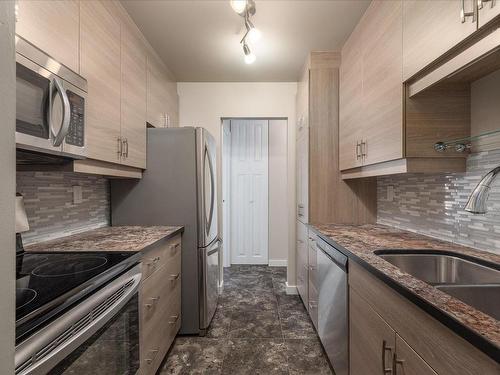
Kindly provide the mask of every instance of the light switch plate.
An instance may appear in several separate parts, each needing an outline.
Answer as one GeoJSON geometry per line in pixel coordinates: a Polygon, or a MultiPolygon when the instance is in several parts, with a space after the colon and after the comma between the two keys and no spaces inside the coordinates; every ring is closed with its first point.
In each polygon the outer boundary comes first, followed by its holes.
{"type": "Polygon", "coordinates": [[[83,199],[82,192],[82,186],[76,185],[72,187],[73,191],[73,204],[78,204],[82,203],[83,199]]]}

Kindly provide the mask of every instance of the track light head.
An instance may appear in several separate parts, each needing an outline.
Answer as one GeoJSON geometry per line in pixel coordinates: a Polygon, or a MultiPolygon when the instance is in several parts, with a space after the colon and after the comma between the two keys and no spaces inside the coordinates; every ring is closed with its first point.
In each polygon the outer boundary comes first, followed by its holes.
{"type": "Polygon", "coordinates": [[[244,59],[246,64],[251,64],[256,61],[256,56],[252,53],[249,47],[245,42],[243,45],[243,50],[245,55],[244,59]]]}

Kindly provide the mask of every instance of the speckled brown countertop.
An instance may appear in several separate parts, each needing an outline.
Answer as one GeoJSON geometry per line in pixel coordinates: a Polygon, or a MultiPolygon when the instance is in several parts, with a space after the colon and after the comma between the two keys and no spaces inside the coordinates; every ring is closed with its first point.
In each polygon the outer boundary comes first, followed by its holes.
{"type": "Polygon", "coordinates": [[[31,252],[63,252],[96,251],[137,252],[145,250],[150,246],[163,239],[170,238],[183,231],[183,227],[175,226],[113,226],[88,231],[32,245],[26,246],[24,251],[31,252]]]}
{"type": "Polygon", "coordinates": [[[410,275],[401,271],[375,254],[375,250],[390,249],[409,249],[413,250],[424,249],[451,251],[456,253],[474,257],[487,261],[500,264],[500,255],[473,249],[421,235],[381,225],[318,225],[313,227],[323,238],[333,246],[347,251],[349,258],[364,266],[373,273],[393,281],[417,297],[417,300],[427,303],[476,334],[480,341],[485,340],[493,345],[493,350],[500,349],[500,322],[486,314],[410,275]]]}

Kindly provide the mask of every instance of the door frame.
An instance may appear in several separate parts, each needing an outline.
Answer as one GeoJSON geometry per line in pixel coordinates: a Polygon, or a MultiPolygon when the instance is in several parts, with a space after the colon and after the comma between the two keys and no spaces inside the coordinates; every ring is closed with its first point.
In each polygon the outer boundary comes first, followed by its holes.
{"type": "MultiPolygon", "coordinates": [[[[270,128],[272,120],[285,120],[287,128],[286,140],[287,146],[287,163],[289,162],[290,144],[291,146],[290,136],[294,136],[294,132],[290,132],[289,127],[291,123],[289,118],[285,116],[271,117],[254,116],[256,117],[237,116],[229,117],[221,116],[220,119],[221,160],[222,211],[222,227],[223,249],[222,253],[223,261],[220,263],[225,267],[231,267],[230,238],[231,240],[230,211],[231,207],[230,196],[226,196],[230,187],[230,163],[227,163],[227,159],[224,148],[229,146],[228,152],[230,152],[230,137],[228,145],[224,137],[224,126],[230,126],[230,120],[268,120],[270,128]],[[225,197],[229,198],[225,201],[225,197]]],[[[294,177],[290,175],[287,166],[287,185],[294,182],[294,177]]],[[[273,264],[270,266],[289,266],[289,258],[279,264],[273,264]]],[[[268,244],[271,244],[270,237],[271,233],[270,220],[268,222],[269,227],[268,234],[268,244]]],[[[292,230],[289,225],[287,231],[295,232],[295,218],[294,216],[292,230]]],[[[270,250],[268,247],[268,262],[270,259],[270,250]]],[[[268,190],[269,188],[271,179],[268,177],[268,190]]],[[[268,220],[271,211],[268,208],[268,220]]],[[[287,190],[286,195],[291,194],[287,190]]],[[[271,146],[269,144],[268,153],[271,146]]],[[[270,208],[270,203],[268,207],[270,208]]]]}

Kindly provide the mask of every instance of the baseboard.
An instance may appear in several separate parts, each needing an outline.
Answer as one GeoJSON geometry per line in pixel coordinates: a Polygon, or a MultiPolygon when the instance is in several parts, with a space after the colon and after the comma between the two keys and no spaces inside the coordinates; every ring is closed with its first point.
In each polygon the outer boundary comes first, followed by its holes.
{"type": "Polygon", "coordinates": [[[269,259],[268,261],[268,265],[271,267],[286,267],[287,265],[287,260],[285,259],[269,259]]]}
{"type": "Polygon", "coordinates": [[[290,283],[286,282],[286,294],[289,295],[296,295],[298,294],[297,287],[289,284],[290,283]]]}

